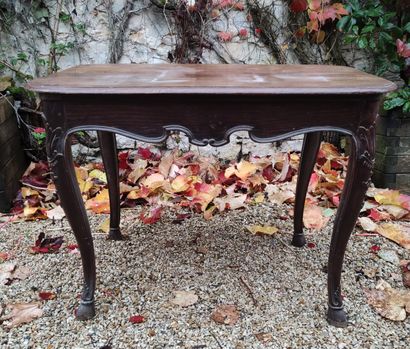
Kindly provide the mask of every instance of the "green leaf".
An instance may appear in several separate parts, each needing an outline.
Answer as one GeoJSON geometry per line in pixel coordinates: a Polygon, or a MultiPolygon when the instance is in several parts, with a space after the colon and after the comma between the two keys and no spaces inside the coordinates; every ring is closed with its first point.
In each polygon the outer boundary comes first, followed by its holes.
{"type": "Polygon", "coordinates": [[[366,37],[360,37],[358,40],[357,45],[358,43],[359,48],[364,49],[368,47],[368,41],[366,37]]]}
{"type": "Polygon", "coordinates": [[[404,25],[403,30],[409,33],[410,33],[410,21],[408,22],[404,25]]]}
{"type": "Polygon", "coordinates": [[[404,104],[403,109],[403,111],[407,113],[410,113],[410,101],[408,101],[404,104]]]}
{"type": "Polygon", "coordinates": [[[338,30],[342,31],[346,28],[348,28],[348,24],[351,20],[351,17],[347,16],[344,16],[337,22],[336,27],[338,30]]]}
{"type": "Polygon", "coordinates": [[[388,110],[402,106],[406,103],[406,100],[400,97],[396,97],[398,98],[389,99],[391,100],[386,100],[384,103],[384,109],[387,110],[388,110]]]}
{"type": "Polygon", "coordinates": [[[369,33],[374,31],[375,27],[375,25],[373,24],[368,24],[370,25],[366,25],[361,31],[361,34],[369,33]]]}

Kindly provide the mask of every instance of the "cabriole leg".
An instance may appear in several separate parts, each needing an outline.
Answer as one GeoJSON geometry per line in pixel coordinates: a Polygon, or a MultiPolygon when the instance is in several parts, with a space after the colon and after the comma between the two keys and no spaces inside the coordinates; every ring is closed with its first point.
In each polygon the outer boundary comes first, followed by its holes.
{"type": "MultiPolygon", "coordinates": [[[[47,149],[48,159],[61,203],[79,246],[83,267],[84,285],[79,308],[77,309],[76,316],[78,320],[87,320],[95,316],[94,293],[96,281],[96,273],[94,247],[88,219],[83,201],[75,175],[71,152],[71,146],[70,139],[66,139],[66,134],[60,126],[54,128],[47,124],[47,149]]],[[[54,111],[49,108],[48,111],[54,111]]]]}
{"type": "Polygon", "coordinates": [[[110,224],[109,239],[116,240],[122,240],[123,238],[119,227],[120,221],[120,193],[119,184],[118,161],[117,148],[115,134],[111,132],[102,131],[98,131],[98,135],[101,152],[104,165],[107,176],[108,187],[109,191],[110,209],[110,224]]]}
{"type": "Polygon", "coordinates": [[[342,265],[347,244],[361,209],[363,202],[370,180],[374,163],[375,134],[374,123],[369,126],[360,126],[353,137],[352,148],[349,161],[348,170],[340,203],[335,220],[329,255],[328,266],[328,310],[327,319],[330,324],[339,327],[343,327],[347,326],[347,317],[343,307],[341,292],[341,279],[342,265]]]}
{"type": "Polygon", "coordinates": [[[301,155],[301,160],[298,175],[294,211],[294,232],[292,242],[292,246],[301,247],[307,243],[303,231],[303,215],[306,196],[311,175],[315,164],[318,151],[320,146],[321,136],[321,132],[312,132],[304,135],[304,140],[301,155]]]}

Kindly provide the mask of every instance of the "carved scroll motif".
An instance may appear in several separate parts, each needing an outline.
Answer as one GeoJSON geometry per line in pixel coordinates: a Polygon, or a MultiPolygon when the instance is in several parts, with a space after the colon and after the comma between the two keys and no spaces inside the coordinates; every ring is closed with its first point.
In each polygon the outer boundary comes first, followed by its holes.
{"type": "Polygon", "coordinates": [[[46,136],[47,134],[46,148],[48,160],[51,170],[54,181],[59,178],[55,172],[55,168],[57,164],[58,159],[64,156],[63,152],[64,144],[64,133],[61,127],[52,128],[49,123],[46,123],[46,136]]]}
{"type": "Polygon", "coordinates": [[[367,189],[371,182],[371,177],[373,173],[373,169],[375,162],[375,156],[374,158],[375,150],[375,122],[368,127],[362,126],[359,127],[357,132],[358,146],[358,154],[359,166],[361,167],[362,177],[363,178],[362,185],[367,189]]]}

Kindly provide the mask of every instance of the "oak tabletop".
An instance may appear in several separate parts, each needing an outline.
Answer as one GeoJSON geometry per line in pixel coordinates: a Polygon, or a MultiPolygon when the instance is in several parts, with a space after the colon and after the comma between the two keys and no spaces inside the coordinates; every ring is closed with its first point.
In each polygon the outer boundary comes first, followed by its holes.
{"type": "Polygon", "coordinates": [[[103,64],[101,65],[81,65],[58,72],[45,78],[34,79],[27,84],[28,89],[42,93],[67,94],[381,94],[394,90],[397,86],[390,81],[348,67],[325,65],[263,65],[215,64],[211,65],[191,64],[103,64]]]}

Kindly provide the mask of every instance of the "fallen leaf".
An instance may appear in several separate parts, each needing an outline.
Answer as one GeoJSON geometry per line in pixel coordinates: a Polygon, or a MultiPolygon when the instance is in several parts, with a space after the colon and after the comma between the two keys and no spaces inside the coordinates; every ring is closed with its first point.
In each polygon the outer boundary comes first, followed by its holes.
{"type": "Polygon", "coordinates": [[[173,291],[174,296],[175,297],[169,301],[173,304],[182,307],[187,307],[193,305],[198,302],[198,297],[194,292],[190,291],[173,291]]]}
{"type": "Polygon", "coordinates": [[[45,301],[48,300],[52,300],[56,298],[56,294],[52,292],[46,292],[42,291],[44,292],[39,292],[39,297],[40,299],[45,301]]]}
{"type": "Polygon", "coordinates": [[[310,243],[307,243],[307,247],[312,249],[316,247],[316,244],[312,242],[308,242],[310,243]]]}
{"type": "Polygon", "coordinates": [[[65,217],[65,213],[62,207],[59,205],[52,209],[47,211],[46,212],[47,217],[50,219],[60,220],[64,218],[65,217]]]}
{"type": "Polygon", "coordinates": [[[410,261],[408,260],[403,260],[399,262],[402,270],[402,277],[404,286],[410,288],[410,261]]]}
{"type": "Polygon", "coordinates": [[[364,291],[367,297],[368,303],[375,309],[377,313],[386,318],[395,321],[404,321],[406,318],[406,312],[410,313],[410,290],[399,290],[393,289],[385,280],[380,280],[374,289],[365,289],[364,291]]]}
{"type": "Polygon", "coordinates": [[[158,207],[150,210],[149,211],[147,215],[146,212],[147,211],[142,211],[139,216],[140,220],[145,224],[153,224],[160,220],[162,212],[162,207],[158,207]]]}
{"type": "Polygon", "coordinates": [[[79,246],[76,244],[69,244],[71,245],[67,245],[66,248],[68,249],[70,254],[77,254],[81,253],[79,251],[79,246]]]}
{"type": "Polygon", "coordinates": [[[88,178],[93,178],[97,179],[102,182],[105,183],[107,183],[107,178],[106,173],[98,169],[93,169],[93,170],[89,172],[88,176],[90,177],[88,178]]]}
{"type": "Polygon", "coordinates": [[[303,218],[303,222],[305,227],[309,229],[312,229],[319,230],[326,224],[329,219],[329,217],[324,217],[322,213],[322,209],[319,207],[315,205],[311,204],[306,204],[304,209],[303,218]]]}
{"type": "Polygon", "coordinates": [[[158,167],[159,172],[166,178],[169,176],[170,169],[173,163],[174,159],[174,154],[171,152],[167,154],[162,156],[159,164],[158,167]]]}
{"type": "Polygon", "coordinates": [[[143,185],[153,191],[161,187],[164,183],[165,179],[163,175],[159,173],[154,173],[145,178],[141,183],[143,185]]]}
{"type": "Polygon", "coordinates": [[[263,343],[267,343],[272,341],[273,337],[272,333],[262,332],[260,333],[255,334],[255,336],[259,342],[263,343]]]}
{"type": "Polygon", "coordinates": [[[145,322],[145,318],[143,316],[139,315],[134,315],[129,318],[129,321],[134,324],[139,324],[145,322]]]}
{"type": "Polygon", "coordinates": [[[175,219],[171,222],[175,224],[180,224],[185,220],[189,218],[191,218],[192,215],[188,213],[184,214],[177,214],[175,219]]]}
{"type": "Polygon", "coordinates": [[[178,175],[171,183],[171,188],[173,192],[178,193],[183,192],[189,189],[191,181],[187,177],[182,175],[178,175]]]}
{"type": "Polygon", "coordinates": [[[6,261],[10,258],[10,253],[6,252],[0,252],[0,260],[1,262],[6,261]]]}
{"type": "Polygon", "coordinates": [[[241,207],[245,207],[245,201],[247,198],[247,194],[234,194],[219,198],[215,198],[213,201],[216,206],[217,206],[219,211],[222,212],[226,209],[234,210],[239,208],[241,207]]]}
{"type": "Polygon", "coordinates": [[[107,234],[108,234],[110,229],[110,219],[109,217],[104,220],[104,221],[99,224],[98,229],[98,230],[103,232],[107,234]]]}
{"type": "Polygon", "coordinates": [[[31,247],[31,251],[34,253],[50,253],[57,252],[60,248],[64,240],[62,236],[56,237],[46,237],[44,233],[40,233],[35,243],[35,246],[31,247]]]}
{"type": "Polygon", "coordinates": [[[361,226],[365,231],[370,232],[374,232],[377,230],[378,226],[377,224],[373,222],[370,218],[366,217],[359,217],[358,220],[361,226]]]}
{"type": "Polygon", "coordinates": [[[372,245],[370,248],[371,252],[375,253],[381,250],[381,247],[378,245],[372,245]]]}
{"type": "Polygon", "coordinates": [[[39,308],[40,304],[36,302],[34,303],[18,303],[9,305],[8,304],[6,308],[10,309],[12,311],[7,315],[0,317],[0,321],[12,320],[6,324],[6,327],[11,328],[16,327],[22,324],[30,322],[37,318],[41,317],[43,314],[43,310],[39,308]]]}
{"type": "Polygon", "coordinates": [[[410,249],[410,228],[393,223],[384,223],[379,225],[377,229],[377,233],[393,241],[407,249],[410,249]]]}
{"type": "Polygon", "coordinates": [[[409,211],[401,207],[394,205],[380,205],[378,209],[383,210],[387,212],[396,219],[400,219],[405,216],[409,213],[409,211]]]}
{"type": "Polygon", "coordinates": [[[253,225],[251,226],[247,226],[246,229],[253,234],[261,234],[272,235],[278,232],[278,228],[271,226],[263,225],[265,226],[257,225],[253,225]]]}
{"type": "Polygon", "coordinates": [[[230,325],[234,325],[239,320],[240,316],[240,314],[235,305],[219,305],[214,311],[211,316],[211,319],[216,322],[221,324],[230,325]]]}
{"type": "Polygon", "coordinates": [[[400,260],[397,254],[394,250],[383,250],[378,253],[379,258],[380,258],[386,261],[395,265],[399,265],[400,260]]]}
{"type": "Polygon", "coordinates": [[[243,180],[247,178],[251,175],[255,173],[258,168],[256,165],[244,160],[242,160],[242,161],[232,166],[225,170],[225,177],[228,178],[234,175],[243,180]]]}
{"type": "Polygon", "coordinates": [[[85,208],[91,210],[95,213],[110,213],[109,194],[108,189],[104,189],[98,193],[95,197],[90,199],[85,202],[85,208]]]}

